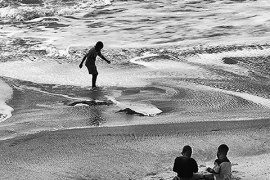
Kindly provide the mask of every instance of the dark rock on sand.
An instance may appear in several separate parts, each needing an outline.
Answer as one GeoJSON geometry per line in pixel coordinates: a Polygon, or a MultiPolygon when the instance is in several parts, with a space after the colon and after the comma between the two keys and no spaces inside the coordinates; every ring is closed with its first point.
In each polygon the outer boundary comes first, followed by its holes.
{"type": "Polygon", "coordinates": [[[140,113],[137,112],[129,108],[126,108],[122,110],[117,111],[120,112],[125,112],[126,114],[133,115],[146,116],[144,114],[140,113]]]}
{"type": "Polygon", "coordinates": [[[114,103],[110,101],[96,101],[92,100],[94,101],[82,101],[74,102],[67,105],[71,106],[75,106],[79,104],[84,104],[90,106],[104,105],[108,105],[106,106],[111,105],[114,103]]]}

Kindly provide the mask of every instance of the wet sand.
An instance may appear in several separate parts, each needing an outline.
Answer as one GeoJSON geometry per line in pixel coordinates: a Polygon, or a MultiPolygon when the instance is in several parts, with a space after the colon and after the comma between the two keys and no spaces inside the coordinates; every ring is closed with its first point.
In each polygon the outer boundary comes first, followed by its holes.
{"type": "Polygon", "coordinates": [[[18,137],[9,140],[1,141],[0,149],[1,153],[0,167],[1,177],[7,179],[85,179],[170,179],[175,175],[172,171],[172,167],[175,157],[179,155],[182,147],[187,144],[192,145],[194,152],[193,157],[197,160],[201,171],[207,166],[212,165],[213,160],[215,159],[216,149],[219,144],[226,143],[230,148],[229,157],[233,164],[233,174],[236,179],[266,179],[270,176],[269,171],[270,166],[267,162],[269,161],[270,145],[270,125],[269,120],[259,120],[240,122],[218,122],[196,123],[181,123],[175,124],[111,127],[106,127],[51,131],[46,131],[30,135],[18,137]]]}

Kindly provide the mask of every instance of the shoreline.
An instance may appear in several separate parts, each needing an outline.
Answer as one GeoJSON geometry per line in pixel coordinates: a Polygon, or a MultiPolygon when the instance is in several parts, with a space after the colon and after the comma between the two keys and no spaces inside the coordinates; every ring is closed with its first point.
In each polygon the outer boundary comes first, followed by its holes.
{"type": "Polygon", "coordinates": [[[77,127],[64,129],[50,130],[45,130],[38,132],[31,133],[15,137],[8,139],[0,140],[0,142],[10,141],[27,138],[29,136],[41,136],[51,134],[51,135],[64,134],[70,134],[68,133],[76,134],[86,133],[90,136],[135,136],[139,137],[144,136],[166,136],[197,133],[201,134],[208,133],[213,133],[242,130],[255,129],[261,129],[270,128],[270,118],[266,118],[262,119],[251,120],[243,121],[245,120],[237,121],[215,121],[193,122],[176,123],[164,124],[152,124],[130,125],[119,126],[87,127],[77,127]]]}

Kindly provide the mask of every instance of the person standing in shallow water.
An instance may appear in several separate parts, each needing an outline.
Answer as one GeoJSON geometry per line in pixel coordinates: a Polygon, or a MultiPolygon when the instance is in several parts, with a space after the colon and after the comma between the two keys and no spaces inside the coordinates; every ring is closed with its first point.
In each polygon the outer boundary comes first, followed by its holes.
{"type": "Polygon", "coordinates": [[[88,52],[83,58],[79,66],[81,69],[85,60],[86,60],[85,65],[87,67],[89,74],[92,74],[92,88],[95,88],[96,86],[96,82],[98,74],[97,68],[95,64],[96,58],[98,56],[104,60],[109,64],[110,64],[110,61],[105,58],[101,53],[101,49],[104,47],[102,42],[100,41],[98,41],[95,46],[91,48],[88,52]]]}

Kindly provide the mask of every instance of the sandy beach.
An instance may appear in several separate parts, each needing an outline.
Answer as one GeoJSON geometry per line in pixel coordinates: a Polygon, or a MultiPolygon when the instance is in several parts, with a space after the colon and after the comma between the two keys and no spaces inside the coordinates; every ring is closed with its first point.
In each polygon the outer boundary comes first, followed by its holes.
{"type": "Polygon", "coordinates": [[[31,180],[42,179],[76,179],[80,180],[85,179],[150,179],[158,180],[163,179],[172,179],[175,174],[172,170],[174,158],[180,155],[180,151],[184,145],[188,144],[192,146],[194,151],[193,156],[197,161],[201,172],[208,166],[211,166],[216,154],[216,149],[219,144],[225,143],[231,148],[228,155],[234,167],[232,167],[234,179],[244,179],[248,180],[259,179],[269,179],[270,174],[269,157],[270,148],[269,135],[269,119],[267,120],[262,120],[239,122],[220,123],[214,122],[189,124],[189,123],[166,125],[154,125],[94,128],[77,129],[48,132],[41,132],[36,134],[19,137],[1,142],[1,176],[4,179],[27,179],[31,180]]]}

